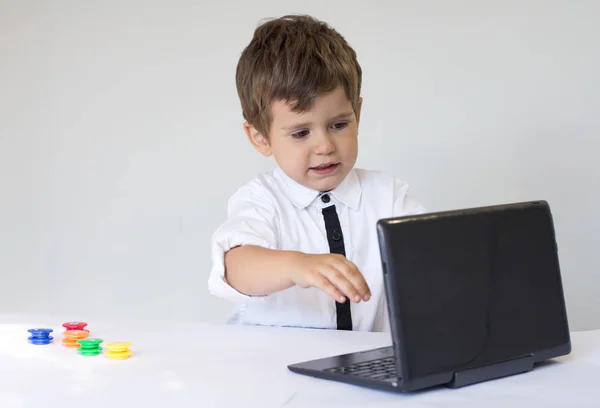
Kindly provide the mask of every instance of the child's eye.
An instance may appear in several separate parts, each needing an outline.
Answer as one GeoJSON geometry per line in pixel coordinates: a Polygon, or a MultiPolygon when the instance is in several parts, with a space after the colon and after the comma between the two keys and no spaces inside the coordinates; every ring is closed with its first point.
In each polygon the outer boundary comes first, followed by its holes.
{"type": "Polygon", "coordinates": [[[302,138],[307,136],[309,132],[308,130],[302,130],[291,134],[292,137],[298,139],[302,138]]]}
{"type": "Polygon", "coordinates": [[[332,127],[335,130],[340,130],[345,128],[348,124],[348,122],[337,122],[333,124],[332,127]]]}

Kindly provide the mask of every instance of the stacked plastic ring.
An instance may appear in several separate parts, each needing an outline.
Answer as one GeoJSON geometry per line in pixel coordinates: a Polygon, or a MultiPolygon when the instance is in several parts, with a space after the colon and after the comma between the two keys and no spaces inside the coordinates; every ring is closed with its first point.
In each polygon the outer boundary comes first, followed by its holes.
{"type": "Polygon", "coordinates": [[[89,331],[85,330],[68,330],[63,333],[65,337],[62,341],[65,346],[71,348],[79,348],[81,347],[78,341],[85,338],[89,336],[89,331]]]}
{"type": "Polygon", "coordinates": [[[94,356],[99,355],[102,349],[99,345],[104,340],[93,338],[88,338],[84,339],[76,340],[80,346],[79,350],[78,350],[81,355],[86,356],[94,356]]]}
{"type": "Polygon", "coordinates": [[[90,331],[85,329],[84,329],[87,325],[87,323],[85,322],[67,322],[62,325],[67,330],[83,330],[90,331]]]}
{"type": "Polygon", "coordinates": [[[129,349],[132,343],[130,342],[116,342],[114,343],[108,343],[104,346],[109,350],[104,353],[107,358],[115,360],[123,360],[129,358],[132,352],[129,349]]]}
{"type": "Polygon", "coordinates": [[[31,344],[38,345],[45,345],[50,343],[54,339],[50,334],[54,330],[45,328],[34,328],[27,331],[32,335],[28,339],[31,344]]]}

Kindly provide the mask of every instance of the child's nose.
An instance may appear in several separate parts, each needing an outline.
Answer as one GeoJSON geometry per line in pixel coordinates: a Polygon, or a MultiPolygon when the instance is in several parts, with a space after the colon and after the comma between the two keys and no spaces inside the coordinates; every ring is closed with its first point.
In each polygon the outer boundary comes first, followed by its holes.
{"type": "Polygon", "coordinates": [[[318,137],[316,141],[315,152],[318,154],[325,155],[333,153],[335,150],[335,145],[328,134],[323,134],[318,137]]]}

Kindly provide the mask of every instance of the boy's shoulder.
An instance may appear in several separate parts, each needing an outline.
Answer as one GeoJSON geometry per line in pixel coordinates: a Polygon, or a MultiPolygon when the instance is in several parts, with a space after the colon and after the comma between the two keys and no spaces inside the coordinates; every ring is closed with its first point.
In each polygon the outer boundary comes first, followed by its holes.
{"type": "Polygon", "coordinates": [[[280,185],[281,182],[280,177],[277,176],[277,169],[266,171],[255,175],[245,181],[237,191],[258,192],[271,192],[282,187],[280,185]]]}
{"type": "Polygon", "coordinates": [[[383,216],[395,216],[425,212],[425,208],[417,201],[412,196],[409,191],[410,187],[406,181],[391,174],[375,170],[355,169],[360,181],[364,195],[369,198],[371,203],[378,208],[390,212],[383,216]],[[391,209],[388,205],[391,205],[391,209]]]}
{"type": "Polygon", "coordinates": [[[274,171],[268,171],[257,175],[244,182],[241,186],[236,189],[229,199],[230,204],[236,201],[243,200],[250,200],[265,203],[271,202],[276,197],[278,186],[274,171]]]}
{"type": "Polygon", "coordinates": [[[354,170],[360,182],[362,188],[366,188],[378,190],[394,190],[400,188],[408,188],[408,183],[401,179],[389,173],[378,170],[372,170],[360,168],[355,168],[354,170]]]}

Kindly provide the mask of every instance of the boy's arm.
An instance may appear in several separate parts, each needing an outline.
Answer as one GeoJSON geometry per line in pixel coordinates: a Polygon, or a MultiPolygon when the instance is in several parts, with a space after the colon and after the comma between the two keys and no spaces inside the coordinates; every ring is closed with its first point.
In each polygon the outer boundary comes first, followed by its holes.
{"type": "Polygon", "coordinates": [[[251,245],[264,248],[275,249],[279,247],[277,213],[273,204],[268,200],[264,187],[255,180],[241,188],[228,200],[227,220],[220,225],[213,235],[211,244],[212,256],[212,268],[208,282],[209,290],[213,295],[234,301],[241,301],[246,302],[263,300],[264,296],[253,295],[246,293],[231,285],[226,274],[226,255],[229,259],[229,252],[233,249],[251,245]]]}
{"type": "Polygon", "coordinates": [[[280,291],[296,285],[304,288],[315,287],[320,289],[339,302],[344,302],[346,297],[355,302],[366,301],[370,298],[370,292],[365,280],[354,264],[341,255],[337,254],[308,254],[296,251],[275,250],[251,245],[247,245],[232,249],[225,254],[225,274],[227,282],[239,291],[248,295],[266,295],[280,291]]]}
{"type": "Polygon", "coordinates": [[[292,287],[294,283],[291,278],[290,274],[285,272],[293,261],[294,255],[293,251],[286,251],[270,249],[254,245],[243,245],[232,249],[226,252],[224,257],[225,269],[225,278],[230,285],[242,293],[252,296],[263,296],[292,287]]]}
{"type": "Polygon", "coordinates": [[[262,299],[269,294],[294,286],[319,288],[340,302],[344,294],[354,301],[367,300],[370,296],[369,289],[363,277],[354,264],[341,255],[333,254],[307,254],[295,251],[279,251],[277,212],[268,199],[268,195],[256,185],[248,185],[239,190],[229,201],[227,222],[221,225],[213,236],[212,249],[213,266],[209,280],[209,289],[212,294],[235,301],[249,302],[262,299]]]}

